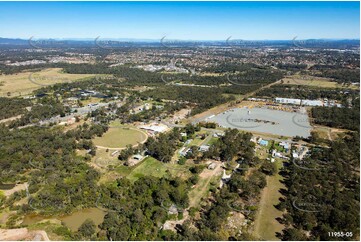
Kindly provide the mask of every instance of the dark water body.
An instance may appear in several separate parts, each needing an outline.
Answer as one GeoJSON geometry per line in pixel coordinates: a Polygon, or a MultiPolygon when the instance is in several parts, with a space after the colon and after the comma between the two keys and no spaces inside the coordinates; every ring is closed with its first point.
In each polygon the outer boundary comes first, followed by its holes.
{"type": "Polygon", "coordinates": [[[64,222],[66,226],[70,228],[71,230],[76,231],[86,219],[92,219],[96,226],[102,223],[104,219],[106,212],[98,208],[86,208],[88,209],[83,209],[75,212],[69,215],[59,216],[51,216],[49,217],[33,214],[26,215],[24,219],[22,224],[25,225],[29,225],[37,223],[45,219],[58,219],[63,222],[64,222]]]}
{"type": "Polygon", "coordinates": [[[0,183],[0,190],[10,190],[15,187],[16,184],[4,184],[0,183]]]}

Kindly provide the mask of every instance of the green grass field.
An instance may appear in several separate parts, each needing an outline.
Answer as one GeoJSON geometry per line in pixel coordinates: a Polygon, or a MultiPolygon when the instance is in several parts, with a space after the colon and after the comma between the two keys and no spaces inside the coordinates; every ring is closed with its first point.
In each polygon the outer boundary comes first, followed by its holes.
{"type": "MultiPolygon", "coordinates": [[[[254,235],[262,240],[271,240],[269,241],[279,240],[276,236],[276,232],[281,232],[284,226],[275,219],[282,216],[282,212],[275,208],[274,205],[277,205],[279,203],[279,199],[283,195],[278,191],[285,186],[279,181],[283,178],[278,174],[276,175],[267,177],[267,186],[263,190],[261,194],[261,199],[257,213],[254,226],[254,235]]],[[[277,161],[278,169],[282,165],[281,161],[277,161]]]]}
{"type": "Polygon", "coordinates": [[[218,140],[220,138],[212,137],[206,145],[211,145],[215,144],[218,140]]]}
{"type": "Polygon", "coordinates": [[[124,177],[128,176],[132,171],[134,168],[135,167],[131,167],[123,165],[119,165],[119,166],[115,168],[115,171],[119,174],[124,177]]]}
{"type": "Polygon", "coordinates": [[[195,146],[199,146],[202,142],[204,140],[198,139],[200,138],[196,138],[192,140],[187,146],[188,147],[195,146]]]}
{"type": "Polygon", "coordinates": [[[144,161],[135,168],[127,177],[127,178],[133,182],[144,176],[150,176],[161,177],[165,175],[166,173],[167,168],[164,163],[161,162],[151,157],[147,157],[144,161]]]}
{"type": "Polygon", "coordinates": [[[123,148],[127,146],[125,145],[135,145],[139,142],[143,142],[146,140],[147,136],[145,132],[136,129],[123,126],[114,126],[112,124],[110,129],[101,137],[97,137],[93,139],[94,144],[98,146],[106,147],[111,148],[123,148]]]}
{"type": "Polygon", "coordinates": [[[168,163],[163,163],[151,157],[147,157],[146,159],[139,164],[134,167],[136,168],[130,167],[131,168],[126,167],[122,168],[120,167],[116,168],[117,172],[119,168],[119,173],[125,174],[127,172],[132,171],[128,174],[127,178],[133,182],[140,178],[140,177],[147,176],[163,177],[168,175],[174,177],[179,177],[183,179],[187,179],[191,176],[191,172],[189,170],[190,165],[186,164],[187,165],[183,165],[168,163]]]}

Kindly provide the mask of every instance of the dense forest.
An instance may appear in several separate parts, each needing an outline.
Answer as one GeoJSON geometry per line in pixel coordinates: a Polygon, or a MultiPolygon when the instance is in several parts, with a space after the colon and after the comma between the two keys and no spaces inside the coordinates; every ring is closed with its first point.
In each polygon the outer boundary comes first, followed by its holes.
{"type": "Polygon", "coordinates": [[[222,62],[217,65],[210,67],[203,68],[202,71],[206,72],[225,73],[232,73],[241,72],[249,70],[253,68],[262,68],[254,64],[250,63],[242,64],[232,63],[226,62],[222,62]]]}
{"type": "Polygon", "coordinates": [[[174,153],[178,147],[181,140],[180,130],[176,128],[171,131],[167,133],[162,133],[156,138],[150,137],[144,145],[147,150],[147,153],[157,159],[163,162],[169,162],[174,154],[174,153]]]}
{"type": "Polygon", "coordinates": [[[126,179],[120,179],[110,185],[101,187],[101,195],[98,200],[99,205],[109,210],[103,222],[100,226],[99,239],[104,240],[161,240],[163,231],[159,229],[167,219],[177,218],[177,216],[169,214],[169,210],[171,206],[175,206],[180,213],[178,217],[188,205],[188,196],[187,192],[191,184],[179,179],[172,179],[149,177],[143,177],[133,183],[126,179]]]}
{"type": "Polygon", "coordinates": [[[335,107],[312,107],[311,114],[313,118],[314,123],[331,127],[340,128],[357,131],[361,130],[360,129],[360,114],[359,99],[355,99],[354,106],[350,108],[346,107],[341,108],[335,107]]]}
{"type": "Polygon", "coordinates": [[[2,119],[6,119],[12,117],[22,114],[26,113],[26,107],[31,107],[32,103],[28,100],[20,98],[12,98],[0,97],[0,120],[2,119]]]}
{"type": "Polygon", "coordinates": [[[207,157],[216,159],[220,159],[223,161],[230,161],[236,157],[239,159],[245,160],[244,164],[250,163],[258,159],[258,158],[254,156],[254,143],[250,141],[252,136],[250,133],[246,133],[240,132],[236,129],[228,130],[226,132],[224,136],[220,138],[219,142],[218,142],[211,146],[210,150],[204,154],[207,157]]]}
{"type": "Polygon", "coordinates": [[[92,65],[86,64],[81,64],[77,65],[70,65],[65,67],[64,71],[68,73],[81,74],[111,74],[116,77],[124,79],[123,85],[133,86],[138,85],[152,86],[164,82],[179,82],[192,84],[212,86],[214,85],[218,86],[231,83],[233,79],[238,84],[267,84],[281,79],[283,75],[280,71],[263,69],[264,68],[254,68],[254,65],[249,64],[243,65],[236,65],[234,66],[230,65],[220,66],[212,68],[212,72],[219,73],[223,73],[220,75],[210,75],[204,76],[200,74],[180,74],[157,72],[151,72],[147,71],[127,65],[114,67],[108,67],[103,64],[92,65]],[[231,76],[229,77],[224,73],[227,73],[231,76]]]}
{"type": "Polygon", "coordinates": [[[10,127],[12,128],[22,126],[29,124],[35,124],[39,122],[59,115],[61,117],[65,116],[65,114],[70,112],[70,111],[69,107],[64,107],[62,103],[56,99],[50,98],[44,97],[46,98],[39,99],[39,102],[31,107],[31,111],[26,111],[21,117],[21,118],[11,122],[9,126],[10,127]]]}
{"type": "Polygon", "coordinates": [[[359,158],[360,150],[359,132],[350,134],[344,139],[340,139],[331,143],[331,147],[322,149],[314,149],[309,158],[301,164],[308,167],[300,167],[298,160],[289,163],[281,173],[285,178],[284,183],[288,189],[281,190],[285,197],[277,207],[286,213],[280,220],[286,227],[278,237],[284,240],[358,240],[359,236],[359,229],[360,217],[359,210],[360,204],[359,189],[359,170],[360,160],[359,158]],[[333,231],[349,232],[349,236],[337,237],[333,237],[328,233],[333,231]]]}
{"type": "Polygon", "coordinates": [[[100,76],[96,77],[90,77],[85,80],[70,82],[72,83],[61,83],[55,84],[51,86],[46,86],[34,91],[36,94],[41,95],[45,93],[50,93],[55,97],[60,94],[64,98],[77,97],[81,100],[85,100],[85,97],[80,96],[80,92],[84,90],[88,90],[90,89],[98,92],[102,95],[104,99],[110,99],[115,96],[124,96],[124,90],[121,84],[121,80],[112,76],[100,76]]]}
{"type": "Polygon", "coordinates": [[[234,97],[224,97],[220,88],[196,87],[180,87],[182,86],[176,87],[168,85],[166,86],[162,86],[158,88],[153,90],[149,90],[141,93],[141,97],[149,97],[155,100],[160,100],[164,99],[167,100],[171,100],[182,101],[192,103],[197,105],[192,111],[192,115],[206,110],[215,106],[235,99],[234,97]]]}
{"type": "Polygon", "coordinates": [[[273,98],[278,97],[289,98],[310,99],[314,100],[315,99],[324,99],[337,100],[347,104],[347,99],[352,98],[358,97],[359,91],[350,89],[351,90],[341,89],[312,87],[307,87],[307,86],[283,84],[284,85],[274,85],[269,88],[260,91],[255,95],[258,97],[269,97],[273,98]]]}
{"type": "Polygon", "coordinates": [[[337,69],[331,68],[333,69],[329,69],[323,70],[321,74],[315,74],[322,77],[332,78],[339,83],[359,83],[360,81],[360,70],[342,69],[337,69]]]}
{"type": "Polygon", "coordinates": [[[0,126],[0,170],[1,174],[0,179],[0,183],[27,183],[28,189],[28,194],[24,191],[14,193],[6,202],[6,206],[10,206],[12,210],[19,210],[25,213],[34,211],[44,214],[69,213],[75,209],[84,207],[93,206],[95,202],[96,183],[99,178],[98,172],[89,166],[87,162],[95,152],[95,148],[90,139],[96,136],[100,136],[106,131],[106,127],[96,125],[90,126],[85,124],[75,129],[64,133],[61,128],[45,128],[35,127],[9,130],[5,125],[0,126]],[[26,196],[28,196],[29,203],[13,207],[13,203],[26,196]],[[89,153],[84,157],[77,155],[76,149],[85,150],[89,153]]]}
{"type": "Polygon", "coordinates": [[[278,66],[277,67],[284,70],[291,71],[297,71],[304,70],[308,67],[307,66],[306,64],[284,64],[280,63],[276,65],[278,66]]]}

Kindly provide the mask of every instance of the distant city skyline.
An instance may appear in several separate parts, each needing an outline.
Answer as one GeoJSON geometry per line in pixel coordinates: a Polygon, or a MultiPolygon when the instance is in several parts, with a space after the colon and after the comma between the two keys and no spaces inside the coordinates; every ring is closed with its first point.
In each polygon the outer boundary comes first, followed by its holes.
{"type": "Polygon", "coordinates": [[[94,39],[99,36],[103,39],[132,39],[155,40],[165,37],[169,40],[201,40],[214,41],[224,40],[228,38],[250,40],[292,40],[296,35],[298,39],[360,39],[360,2],[352,2],[0,2],[0,38],[17,38],[26,39],[32,38],[77,39],[94,39]]]}

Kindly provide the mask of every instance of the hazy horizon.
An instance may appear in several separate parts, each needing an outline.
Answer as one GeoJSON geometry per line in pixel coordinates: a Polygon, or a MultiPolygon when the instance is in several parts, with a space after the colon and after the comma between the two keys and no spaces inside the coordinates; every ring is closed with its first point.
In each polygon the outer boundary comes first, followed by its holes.
{"type": "Polygon", "coordinates": [[[32,36],[37,39],[93,39],[99,36],[103,39],[141,39],[148,40],[159,39],[165,36],[170,40],[198,40],[217,41],[226,39],[232,35],[232,39],[255,40],[292,40],[296,35],[298,39],[359,39],[360,33],[360,6],[359,2],[0,2],[0,20],[2,24],[0,35],[4,38],[15,38],[28,39],[32,36]]]}
{"type": "MultiPolygon", "coordinates": [[[[0,39],[28,40],[32,39],[33,40],[57,40],[62,41],[60,40],[81,41],[94,41],[98,38],[97,37],[91,38],[92,37],[76,38],[69,37],[65,38],[58,37],[52,38],[48,37],[36,38],[33,36],[28,38],[14,37],[4,37],[0,36],[0,39]]],[[[112,38],[102,37],[98,39],[100,40],[123,40],[146,41],[159,41],[165,36],[162,36],[162,38],[152,38],[154,39],[138,38],[127,37],[121,38],[112,38]]],[[[164,40],[169,41],[173,41],[171,40],[180,41],[188,42],[186,41],[208,42],[218,42],[225,41],[230,37],[228,37],[224,39],[217,39],[213,40],[207,39],[175,39],[167,38],[164,40]]],[[[313,39],[318,40],[339,41],[346,40],[360,40],[360,38],[326,38],[318,37],[320,38],[314,37],[316,38],[309,38],[305,39],[297,38],[294,40],[309,40],[313,39]]],[[[238,40],[251,41],[293,41],[295,37],[288,39],[251,39],[241,38],[243,39],[236,38],[232,38],[229,40],[234,41],[238,40]]]]}

